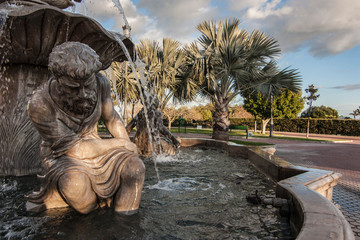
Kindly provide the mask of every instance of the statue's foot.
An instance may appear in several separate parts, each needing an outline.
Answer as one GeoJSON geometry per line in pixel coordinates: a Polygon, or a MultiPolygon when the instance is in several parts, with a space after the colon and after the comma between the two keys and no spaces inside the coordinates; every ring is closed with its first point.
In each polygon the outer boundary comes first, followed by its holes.
{"type": "Polygon", "coordinates": [[[128,216],[134,215],[134,214],[138,213],[139,210],[137,209],[133,210],[125,210],[127,211],[121,210],[119,211],[115,210],[116,212],[117,213],[121,215],[128,216]]]}

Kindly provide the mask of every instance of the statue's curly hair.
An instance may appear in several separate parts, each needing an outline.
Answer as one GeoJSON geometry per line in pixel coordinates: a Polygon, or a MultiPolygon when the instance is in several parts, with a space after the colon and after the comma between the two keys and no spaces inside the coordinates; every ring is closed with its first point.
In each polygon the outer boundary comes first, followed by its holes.
{"type": "Polygon", "coordinates": [[[52,74],[56,77],[67,76],[77,79],[84,79],[89,78],[92,74],[97,72],[101,69],[102,65],[96,52],[91,48],[87,45],[79,42],[66,42],[64,43],[53,48],[53,49],[49,56],[49,61],[48,68],[52,74]]]}

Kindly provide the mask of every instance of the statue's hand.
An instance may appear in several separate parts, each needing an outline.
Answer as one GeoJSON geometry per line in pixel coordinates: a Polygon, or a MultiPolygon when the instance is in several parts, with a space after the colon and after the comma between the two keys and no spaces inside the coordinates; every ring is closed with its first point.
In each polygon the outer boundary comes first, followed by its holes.
{"type": "Polygon", "coordinates": [[[138,149],[136,145],[135,143],[134,145],[134,143],[130,141],[126,141],[125,144],[125,146],[124,147],[128,150],[135,153],[138,153],[138,149]]]}

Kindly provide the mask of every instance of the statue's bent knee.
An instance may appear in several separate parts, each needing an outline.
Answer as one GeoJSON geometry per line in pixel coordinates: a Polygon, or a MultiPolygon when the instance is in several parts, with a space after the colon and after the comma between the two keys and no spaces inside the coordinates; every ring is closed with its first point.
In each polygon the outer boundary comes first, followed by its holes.
{"type": "Polygon", "coordinates": [[[78,172],[73,172],[71,173],[66,173],[61,176],[58,183],[59,190],[62,195],[67,203],[81,213],[87,213],[95,209],[97,205],[97,197],[92,189],[90,180],[86,174],[78,172]]]}
{"type": "Polygon", "coordinates": [[[124,168],[121,175],[121,178],[126,181],[126,183],[136,182],[140,181],[144,181],[145,173],[145,166],[143,162],[140,158],[136,157],[131,157],[133,158],[129,159],[124,168]]]}

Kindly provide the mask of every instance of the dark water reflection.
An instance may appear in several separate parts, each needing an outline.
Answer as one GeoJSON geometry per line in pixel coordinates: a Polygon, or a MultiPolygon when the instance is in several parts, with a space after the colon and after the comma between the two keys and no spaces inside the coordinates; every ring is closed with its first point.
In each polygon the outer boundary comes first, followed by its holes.
{"type": "Polygon", "coordinates": [[[245,196],[258,190],[261,195],[274,197],[274,185],[251,167],[246,160],[228,157],[219,151],[210,149],[182,149],[179,155],[174,158],[161,156],[158,161],[161,182],[158,184],[152,162],[145,160],[147,168],[145,184],[139,213],[133,216],[127,217],[114,213],[112,209],[100,209],[87,215],[81,215],[68,208],[55,210],[50,210],[40,214],[26,213],[24,194],[30,192],[38,183],[35,177],[9,178],[1,178],[0,183],[0,239],[7,239],[278,239],[289,238],[284,237],[284,223],[278,215],[277,209],[263,206],[255,206],[246,202],[245,196]]]}

